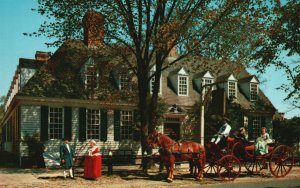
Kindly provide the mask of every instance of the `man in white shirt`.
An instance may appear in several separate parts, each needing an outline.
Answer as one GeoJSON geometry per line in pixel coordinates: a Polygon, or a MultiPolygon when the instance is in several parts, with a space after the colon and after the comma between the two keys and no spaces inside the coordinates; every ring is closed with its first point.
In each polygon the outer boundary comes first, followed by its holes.
{"type": "Polygon", "coordinates": [[[227,124],[228,120],[227,118],[223,118],[222,120],[223,124],[219,130],[218,133],[214,135],[211,141],[211,142],[215,142],[213,143],[218,144],[222,138],[224,138],[228,137],[231,129],[231,127],[228,123],[227,124]]]}

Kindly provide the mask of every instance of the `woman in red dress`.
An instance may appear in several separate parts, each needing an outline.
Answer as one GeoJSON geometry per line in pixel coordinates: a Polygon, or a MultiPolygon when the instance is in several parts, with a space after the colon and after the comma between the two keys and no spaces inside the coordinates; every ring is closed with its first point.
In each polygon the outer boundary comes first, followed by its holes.
{"type": "Polygon", "coordinates": [[[85,157],[84,168],[84,177],[88,179],[95,179],[101,176],[102,174],[102,161],[100,151],[96,145],[96,144],[95,140],[90,140],[89,145],[90,143],[90,147],[88,151],[88,155],[85,157]]]}

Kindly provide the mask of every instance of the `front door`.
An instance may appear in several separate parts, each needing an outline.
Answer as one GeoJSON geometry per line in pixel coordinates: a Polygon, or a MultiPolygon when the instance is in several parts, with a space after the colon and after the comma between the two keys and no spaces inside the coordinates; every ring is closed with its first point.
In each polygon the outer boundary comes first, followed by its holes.
{"type": "Polygon", "coordinates": [[[171,139],[178,141],[180,138],[180,123],[165,123],[164,126],[164,134],[168,135],[171,139]]]}

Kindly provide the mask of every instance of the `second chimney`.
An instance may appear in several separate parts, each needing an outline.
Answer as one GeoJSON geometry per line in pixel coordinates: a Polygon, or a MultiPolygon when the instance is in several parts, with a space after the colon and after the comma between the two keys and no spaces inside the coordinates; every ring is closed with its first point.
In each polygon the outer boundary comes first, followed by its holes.
{"type": "Polygon", "coordinates": [[[90,48],[94,48],[98,47],[102,45],[104,40],[104,16],[99,13],[91,11],[90,11],[86,13],[83,19],[84,33],[84,41],[85,45],[90,48]]]}
{"type": "Polygon", "coordinates": [[[36,60],[47,61],[49,59],[51,55],[50,56],[50,52],[46,52],[36,51],[35,58],[36,60]]]}

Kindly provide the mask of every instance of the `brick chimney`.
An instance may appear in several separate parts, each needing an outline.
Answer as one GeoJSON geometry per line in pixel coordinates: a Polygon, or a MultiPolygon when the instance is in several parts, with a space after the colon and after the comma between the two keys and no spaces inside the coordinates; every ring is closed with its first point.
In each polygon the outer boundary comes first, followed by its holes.
{"type": "Polygon", "coordinates": [[[173,57],[177,58],[178,57],[177,48],[176,50],[177,46],[174,46],[171,50],[168,55],[169,57],[173,57]]]}
{"type": "Polygon", "coordinates": [[[46,52],[36,51],[35,56],[35,60],[47,61],[50,57],[50,52],[46,52]]]}
{"type": "Polygon", "coordinates": [[[84,41],[85,45],[90,48],[94,48],[98,47],[102,45],[104,40],[104,16],[99,13],[91,11],[90,11],[86,13],[83,19],[84,33],[84,41]]]}

